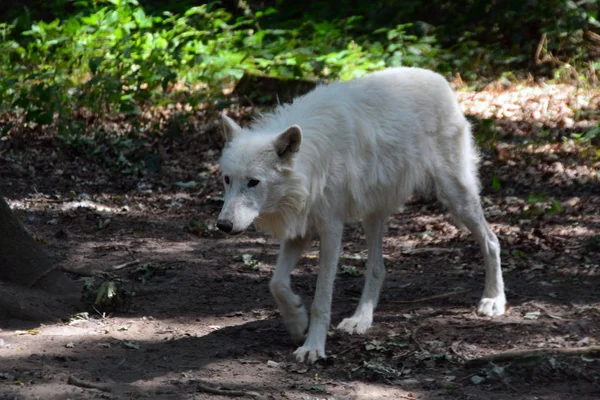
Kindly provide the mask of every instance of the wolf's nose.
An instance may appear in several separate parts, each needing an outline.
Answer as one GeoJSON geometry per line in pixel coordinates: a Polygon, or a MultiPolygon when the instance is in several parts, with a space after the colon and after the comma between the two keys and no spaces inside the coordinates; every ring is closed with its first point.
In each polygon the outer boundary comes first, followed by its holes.
{"type": "Polygon", "coordinates": [[[229,233],[232,231],[233,227],[233,225],[231,221],[227,220],[218,220],[217,224],[217,228],[224,232],[229,233]]]}

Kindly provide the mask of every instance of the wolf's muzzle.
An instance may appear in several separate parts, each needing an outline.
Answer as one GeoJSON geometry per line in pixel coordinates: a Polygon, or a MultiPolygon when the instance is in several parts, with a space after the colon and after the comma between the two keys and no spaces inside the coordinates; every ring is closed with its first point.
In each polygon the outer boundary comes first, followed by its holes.
{"type": "Polygon", "coordinates": [[[233,224],[231,221],[227,220],[218,220],[217,223],[217,228],[226,233],[231,233],[233,229],[233,224]]]}

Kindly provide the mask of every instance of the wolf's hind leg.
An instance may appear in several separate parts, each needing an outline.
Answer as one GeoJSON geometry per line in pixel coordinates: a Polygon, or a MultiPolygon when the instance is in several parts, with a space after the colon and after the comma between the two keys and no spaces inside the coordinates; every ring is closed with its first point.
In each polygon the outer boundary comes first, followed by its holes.
{"type": "Polygon", "coordinates": [[[488,225],[481,206],[477,187],[472,179],[463,179],[452,174],[445,174],[435,178],[439,198],[446,204],[455,218],[469,229],[479,244],[484,257],[485,271],[485,283],[483,295],[478,306],[477,313],[481,315],[490,316],[502,315],[505,311],[506,303],[503,278],[500,261],[500,245],[497,237],[488,225]]]}
{"type": "Polygon", "coordinates": [[[375,214],[365,218],[363,222],[363,228],[365,232],[367,244],[368,254],[366,277],[365,283],[360,302],[352,317],[344,319],[336,328],[351,334],[364,334],[372,325],[374,310],[377,304],[385,275],[385,269],[383,261],[383,251],[382,246],[384,231],[384,226],[387,216],[375,214]]]}
{"type": "Polygon", "coordinates": [[[301,342],[304,338],[308,329],[309,320],[307,311],[300,297],[293,292],[291,288],[291,273],[296,266],[308,241],[310,240],[310,234],[305,237],[289,240],[283,240],[277,262],[276,267],[270,282],[270,290],[277,303],[285,325],[295,342],[301,342]]]}

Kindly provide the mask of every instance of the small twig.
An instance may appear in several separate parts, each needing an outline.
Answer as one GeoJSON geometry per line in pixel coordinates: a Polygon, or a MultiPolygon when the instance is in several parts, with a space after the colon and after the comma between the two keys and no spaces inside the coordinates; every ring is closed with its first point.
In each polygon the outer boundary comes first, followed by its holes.
{"type": "Polygon", "coordinates": [[[486,330],[499,328],[507,326],[531,326],[535,323],[527,322],[512,322],[496,323],[492,323],[488,322],[480,324],[464,325],[459,325],[454,327],[457,329],[482,329],[486,330]]]}
{"type": "Polygon", "coordinates": [[[547,38],[546,33],[543,33],[538,43],[535,54],[534,58],[536,65],[538,65],[547,60],[543,60],[540,58],[542,50],[547,38]]]}
{"type": "Polygon", "coordinates": [[[132,259],[133,260],[137,260],[133,253],[129,247],[126,247],[126,250],[132,259]]]}
{"type": "Polygon", "coordinates": [[[343,350],[336,354],[337,357],[339,357],[353,350],[356,350],[356,347],[354,346],[348,346],[347,348],[343,350]]]}
{"type": "Polygon", "coordinates": [[[472,291],[472,289],[466,289],[466,290],[450,292],[442,294],[431,296],[413,300],[402,300],[390,301],[387,303],[404,304],[410,304],[428,301],[436,299],[448,297],[461,294],[467,293],[472,291]]]}
{"type": "Polygon", "coordinates": [[[392,356],[392,360],[396,360],[409,357],[410,356],[416,352],[413,350],[408,350],[404,352],[403,353],[392,356]]]}
{"type": "Polygon", "coordinates": [[[415,399],[414,395],[395,394],[395,398],[399,398],[406,399],[415,400],[415,399]]]}
{"type": "Polygon", "coordinates": [[[75,376],[69,376],[67,382],[68,384],[83,388],[93,389],[97,389],[106,392],[110,392],[110,388],[104,385],[96,384],[84,381],[74,377],[75,376]]]}
{"type": "Polygon", "coordinates": [[[236,397],[242,397],[246,396],[258,398],[261,397],[259,393],[252,391],[241,390],[237,390],[221,389],[210,386],[208,384],[197,381],[197,389],[204,392],[217,395],[236,397]]]}
{"type": "Polygon", "coordinates": [[[568,320],[568,319],[559,315],[551,313],[545,306],[535,301],[532,301],[528,303],[539,309],[545,313],[545,315],[551,318],[559,319],[564,320],[568,320]]]}
{"type": "Polygon", "coordinates": [[[107,312],[101,312],[97,309],[95,305],[92,307],[101,318],[104,319],[108,318],[112,316],[112,314],[109,314],[107,318],[106,313],[107,312]]]}
{"type": "Polygon", "coordinates": [[[82,270],[76,270],[65,267],[59,267],[58,269],[63,272],[82,277],[92,277],[96,276],[95,274],[90,271],[82,270]]]}
{"type": "Polygon", "coordinates": [[[57,270],[58,268],[55,266],[51,266],[49,269],[44,272],[30,283],[29,282],[28,287],[32,287],[45,278],[51,273],[57,270]]]}
{"type": "Polygon", "coordinates": [[[442,315],[447,316],[449,315],[454,316],[467,314],[471,314],[473,310],[464,310],[458,309],[460,310],[444,309],[438,309],[430,313],[424,314],[419,315],[419,317],[424,318],[431,318],[442,315]]]}
{"type": "Polygon", "coordinates": [[[475,373],[470,374],[464,377],[457,379],[456,378],[456,382],[461,382],[471,378],[479,374],[479,372],[475,372],[475,373]]]}
{"type": "Polygon", "coordinates": [[[584,32],[589,39],[599,44],[600,44],[600,35],[599,35],[596,33],[586,29],[584,32]]]}
{"type": "Polygon", "coordinates": [[[424,248],[402,248],[401,247],[400,252],[406,254],[417,254],[433,252],[437,253],[450,252],[456,252],[461,250],[457,248],[444,248],[430,247],[426,247],[424,248]]]}
{"type": "Polygon", "coordinates": [[[555,355],[559,354],[572,356],[573,355],[600,354],[600,346],[587,346],[589,347],[573,348],[553,348],[529,350],[512,351],[493,354],[477,358],[467,360],[466,363],[469,366],[475,366],[489,363],[490,362],[500,362],[534,356],[555,355]]]}
{"type": "MultiPolygon", "coordinates": [[[[58,267],[59,270],[64,272],[78,276],[85,277],[94,277],[99,275],[87,270],[77,270],[71,269],[67,267],[58,267]]],[[[136,259],[132,261],[128,262],[114,266],[111,270],[113,271],[117,271],[134,266],[140,263],[140,261],[136,259]]],[[[106,271],[99,271],[100,274],[106,271]]],[[[133,258],[133,255],[130,251],[130,254],[133,258]]]]}
{"type": "Polygon", "coordinates": [[[418,341],[417,336],[417,332],[418,332],[420,328],[424,326],[424,324],[421,324],[416,327],[411,334],[411,338],[415,343],[420,351],[424,351],[424,350],[420,342],[418,341]]]}
{"type": "Polygon", "coordinates": [[[135,259],[134,260],[129,262],[114,266],[111,270],[115,271],[131,267],[136,265],[140,263],[139,260],[135,259]]]}

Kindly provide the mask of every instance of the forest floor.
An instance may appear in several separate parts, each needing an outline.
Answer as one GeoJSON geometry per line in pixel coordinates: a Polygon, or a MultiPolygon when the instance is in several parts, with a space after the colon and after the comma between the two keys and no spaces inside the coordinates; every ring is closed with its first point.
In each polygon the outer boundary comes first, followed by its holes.
{"type": "MultiPolygon", "coordinates": [[[[416,198],[390,219],[384,250],[388,273],[373,327],[365,336],[351,336],[331,330],[327,344],[327,359],[310,366],[297,363],[291,355],[296,348],[282,324],[267,285],[279,250],[276,241],[254,231],[228,238],[213,227],[222,202],[214,120],[195,133],[176,138],[154,140],[146,145],[156,150],[161,169],[143,175],[125,173],[97,160],[99,156],[82,157],[71,147],[57,147],[55,139],[42,136],[8,137],[0,141],[0,190],[18,216],[62,268],[94,276],[93,288],[105,281],[115,282],[126,297],[110,313],[91,308],[67,321],[43,324],[0,320],[0,399],[129,399],[227,399],[236,394],[265,399],[598,399],[600,395],[600,359],[593,349],[600,339],[600,157],[598,147],[576,136],[600,121],[600,92],[559,85],[490,87],[481,92],[458,92],[464,111],[477,119],[474,129],[483,147],[482,201],[487,219],[502,244],[502,262],[510,307],[504,317],[482,318],[473,312],[483,289],[482,256],[472,237],[456,228],[438,204],[416,198]],[[473,359],[518,350],[555,350],[562,352],[478,363],[473,359]],[[113,269],[135,259],[140,263],[113,269]]],[[[333,303],[332,325],[354,312],[362,287],[365,262],[365,240],[360,224],[347,225],[333,303]]],[[[309,306],[317,271],[317,242],[313,243],[293,275],[293,286],[309,306]]]]}

